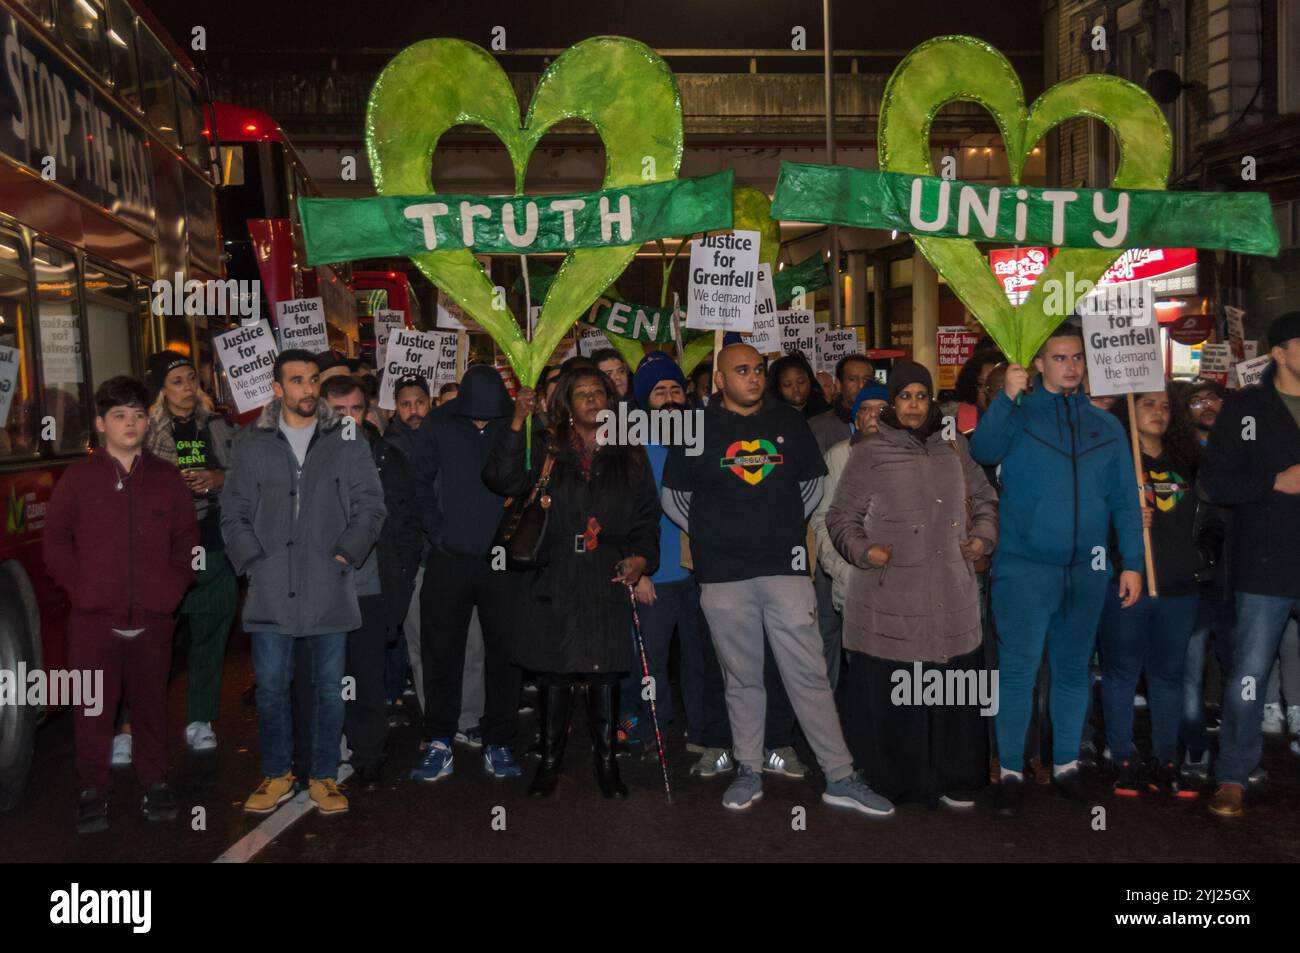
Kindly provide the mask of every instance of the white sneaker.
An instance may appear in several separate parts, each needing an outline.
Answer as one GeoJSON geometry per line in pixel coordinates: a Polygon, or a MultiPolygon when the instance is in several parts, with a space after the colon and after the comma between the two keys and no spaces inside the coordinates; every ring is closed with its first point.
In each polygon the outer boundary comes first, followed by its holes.
{"type": "Polygon", "coordinates": [[[111,761],[112,766],[126,766],[132,764],[132,735],[127,733],[119,733],[113,738],[111,761]]]}
{"type": "Polygon", "coordinates": [[[1286,717],[1289,733],[1294,736],[1300,737],[1300,705],[1288,705],[1286,712],[1286,717]]]}
{"type": "Polygon", "coordinates": [[[210,723],[197,721],[189,724],[186,729],[185,734],[187,746],[194,751],[206,751],[215,749],[217,745],[217,740],[210,723]]]}
{"type": "Polygon", "coordinates": [[[1275,735],[1283,733],[1285,723],[1281,703],[1266,703],[1263,708],[1262,731],[1266,734],[1275,735]]]}

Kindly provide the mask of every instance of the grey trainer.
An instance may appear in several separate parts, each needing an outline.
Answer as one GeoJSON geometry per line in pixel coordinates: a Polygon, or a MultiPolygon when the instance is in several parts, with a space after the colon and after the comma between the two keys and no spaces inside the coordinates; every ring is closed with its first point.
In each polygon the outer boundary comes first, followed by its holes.
{"type": "Polygon", "coordinates": [[[763,768],[763,772],[803,781],[808,775],[808,768],[800,761],[794,747],[782,747],[767,752],[763,768]]]}
{"type": "Polygon", "coordinates": [[[762,798],[762,783],[761,774],[744,764],[740,764],[737,771],[737,775],[724,794],[722,803],[725,808],[736,810],[743,810],[748,808],[756,801],[762,798]]]}
{"type": "Polygon", "coordinates": [[[847,777],[835,782],[828,782],[822,797],[823,802],[835,806],[846,807],[873,816],[890,816],[895,812],[891,802],[869,788],[859,773],[855,772],[847,777]]]}
{"type": "Polygon", "coordinates": [[[730,749],[720,748],[707,748],[689,771],[692,776],[703,778],[710,778],[733,771],[736,765],[730,749]]]}

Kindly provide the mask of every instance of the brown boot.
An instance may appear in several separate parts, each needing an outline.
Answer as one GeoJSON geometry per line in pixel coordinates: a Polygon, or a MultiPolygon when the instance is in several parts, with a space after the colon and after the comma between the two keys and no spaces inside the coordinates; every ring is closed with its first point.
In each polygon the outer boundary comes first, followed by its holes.
{"type": "Polygon", "coordinates": [[[1214,795],[1209,802],[1209,808],[1212,813],[1222,817],[1237,817],[1243,814],[1243,787],[1237,784],[1229,783],[1224,783],[1219,785],[1214,795]]]}

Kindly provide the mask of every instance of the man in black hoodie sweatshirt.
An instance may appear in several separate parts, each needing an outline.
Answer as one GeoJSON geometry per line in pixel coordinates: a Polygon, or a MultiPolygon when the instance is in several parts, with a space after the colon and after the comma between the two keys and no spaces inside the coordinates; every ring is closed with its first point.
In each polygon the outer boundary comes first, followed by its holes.
{"type": "Polygon", "coordinates": [[[490,547],[503,512],[504,499],[486,488],[481,475],[499,430],[509,425],[514,406],[496,369],[475,365],[464,374],[457,397],[429,414],[416,434],[414,460],[419,504],[430,550],[421,596],[421,646],[425,701],[424,736],[429,745],[422,764],[411,773],[414,780],[436,781],[453,773],[452,741],[459,720],[466,645],[472,612],[478,610],[485,647],[485,708],[482,723],[485,770],[495,778],[511,778],[522,774],[512,754],[522,673],[512,662],[512,640],[517,621],[518,575],[490,565],[490,547]]]}

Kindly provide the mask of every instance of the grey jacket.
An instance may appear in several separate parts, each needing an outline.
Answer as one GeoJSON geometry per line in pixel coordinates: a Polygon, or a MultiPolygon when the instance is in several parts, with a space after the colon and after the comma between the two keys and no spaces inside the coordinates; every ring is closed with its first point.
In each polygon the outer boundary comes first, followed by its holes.
{"type": "Polygon", "coordinates": [[[249,588],[242,616],[245,631],[269,631],[292,635],[311,635],[351,631],[361,626],[354,575],[379,538],[386,513],[382,488],[367,440],[359,430],[347,431],[340,426],[341,418],[322,401],[318,402],[317,426],[300,475],[290,443],[279,430],[281,404],[278,398],[266,406],[258,420],[239,434],[233,445],[232,460],[221,497],[223,534],[228,556],[236,572],[249,574],[249,588]],[[337,554],[349,561],[346,567],[334,559],[337,554]]]}
{"type": "Polygon", "coordinates": [[[826,530],[837,551],[858,570],[850,572],[844,603],[843,647],[894,661],[944,662],[975,650],[981,642],[978,584],[972,564],[963,558],[958,542],[969,536],[981,538],[988,554],[997,542],[997,497],[981,469],[971,458],[964,436],[948,443],[939,430],[922,442],[910,432],[880,422],[877,436],[854,445],[825,517],[826,530]],[[881,569],[871,568],[866,555],[875,544],[892,544],[892,559],[881,569]]]}

